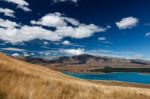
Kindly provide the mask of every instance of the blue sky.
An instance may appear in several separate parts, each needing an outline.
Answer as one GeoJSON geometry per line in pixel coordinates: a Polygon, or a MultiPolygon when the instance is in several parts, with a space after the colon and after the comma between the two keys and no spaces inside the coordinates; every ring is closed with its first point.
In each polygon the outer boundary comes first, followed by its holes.
{"type": "Polygon", "coordinates": [[[150,5],[150,0],[35,0],[0,0],[0,50],[5,53],[16,56],[21,55],[27,56],[29,55],[33,56],[48,57],[52,56],[73,55],[79,55],[85,53],[97,55],[110,56],[122,58],[132,58],[145,59],[150,60],[150,5]]]}

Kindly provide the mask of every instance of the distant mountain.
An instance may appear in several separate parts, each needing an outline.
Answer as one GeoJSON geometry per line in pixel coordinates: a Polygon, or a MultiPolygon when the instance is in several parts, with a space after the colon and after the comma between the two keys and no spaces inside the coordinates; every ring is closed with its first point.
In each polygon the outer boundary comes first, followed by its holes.
{"type": "Polygon", "coordinates": [[[81,64],[93,66],[110,66],[119,65],[117,66],[121,65],[119,66],[126,65],[145,65],[143,66],[147,65],[150,65],[150,62],[148,61],[141,60],[135,59],[130,59],[132,60],[126,59],[122,59],[118,58],[108,57],[97,56],[86,54],[81,54],[83,55],[73,56],[66,56],[60,57],[53,59],[49,60],[51,59],[42,58],[30,57],[32,56],[28,57],[25,57],[20,60],[23,60],[31,63],[40,64],[54,64],[58,63],[68,65],[81,65],[81,64]]]}
{"type": "Polygon", "coordinates": [[[148,61],[141,60],[135,59],[130,59],[132,60],[127,59],[123,59],[111,57],[94,56],[93,55],[83,54],[83,55],[68,57],[61,57],[57,59],[49,61],[51,62],[49,63],[66,63],[70,64],[68,63],[73,64],[82,64],[95,65],[99,65],[105,63],[113,63],[111,64],[116,63],[120,63],[135,64],[146,65],[150,65],[150,62],[148,61]]]}

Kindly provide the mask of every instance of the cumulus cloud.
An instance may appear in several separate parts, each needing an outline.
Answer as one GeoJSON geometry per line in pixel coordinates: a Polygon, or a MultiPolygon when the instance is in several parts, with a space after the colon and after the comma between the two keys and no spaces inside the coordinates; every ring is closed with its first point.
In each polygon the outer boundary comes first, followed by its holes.
{"type": "Polygon", "coordinates": [[[44,16],[40,19],[37,21],[33,20],[32,19],[31,24],[37,25],[41,25],[49,27],[59,27],[66,26],[68,23],[74,26],[76,26],[80,25],[80,22],[77,20],[73,18],[65,17],[60,13],[58,12],[54,12],[56,13],[50,13],[44,16]]]}
{"type": "Polygon", "coordinates": [[[129,29],[135,27],[138,23],[138,19],[134,17],[125,17],[127,18],[123,18],[121,21],[117,22],[116,23],[117,27],[120,29],[129,29]]]}
{"type": "Polygon", "coordinates": [[[26,26],[22,26],[21,28],[12,28],[14,29],[9,28],[5,29],[6,28],[0,28],[0,33],[1,31],[0,38],[1,39],[5,41],[8,41],[12,43],[22,42],[24,41],[28,41],[36,39],[46,40],[57,41],[61,39],[61,37],[53,32],[54,31],[47,30],[40,27],[34,26],[35,27],[28,26],[24,25],[26,26]]]}
{"type": "Polygon", "coordinates": [[[31,23],[35,25],[41,25],[51,27],[56,27],[65,26],[66,25],[66,21],[65,23],[63,17],[62,18],[60,13],[50,13],[44,16],[38,21],[32,20],[31,23]]]}
{"type": "Polygon", "coordinates": [[[56,29],[56,33],[63,37],[69,37],[76,38],[80,39],[92,36],[95,32],[102,32],[106,31],[107,28],[103,28],[95,25],[93,24],[86,25],[86,24],[81,23],[77,20],[72,18],[66,17],[64,17],[61,13],[55,12],[57,13],[50,13],[46,15],[37,21],[33,20],[32,19],[31,24],[36,25],[38,25],[50,27],[55,27],[56,29]],[[70,24],[72,25],[69,25],[70,24]]]}
{"type": "Polygon", "coordinates": [[[64,45],[71,45],[71,42],[66,40],[61,43],[64,45]]]}
{"type": "Polygon", "coordinates": [[[8,20],[0,19],[0,39],[6,41],[13,43],[28,41],[36,39],[52,41],[59,41],[64,38],[67,37],[78,39],[86,38],[91,36],[98,32],[102,32],[106,31],[107,28],[103,28],[95,25],[93,24],[85,24],[81,23],[77,20],[72,18],[66,17],[59,13],[51,13],[44,16],[37,21],[31,21],[32,26],[25,25],[21,25],[15,22],[8,20]],[[49,29],[44,28],[43,26],[51,27],[49,29]],[[56,29],[51,29],[52,26],[54,28],[56,29]]]}
{"type": "Polygon", "coordinates": [[[26,12],[28,12],[32,10],[27,7],[18,5],[17,8],[19,8],[25,11],[26,12]]]}
{"type": "Polygon", "coordinates": [[[147,37],[150,37],[150,32],[148,32],[144,35],[147,37]]]}
{"type": "MultiPolygon", "coordinates": [[[[0,27],[7,28],[12,29],[16,27],[17,27],[21,26],[15,22],[9,20],[5,20],[0,18],[0,27]]],[[[2,28],[0,28],[0,29],[1,29],[2,28]]]]}
{"type": "Polygon", "coordinates": [[[63,52],[70,55],[81,55],[85,53],[85,50],[83,49],[77,48],[79,49],[65,49],[61,51],[63,52]]]}
{"type": "Polygon", "coordinates": [[[64,17],[61,13],[55,12],[57,13],[50,13],[42,17],[42,18],[37,21],[33,20],[30,22],[34,25],[38,25],[50,27],[55,27],[56,29],[55,34],[57,34],[63,38],[66,37],[70,37],[79,39],[86,38],[91,36],[95,33],[98,32],[102,32],[106,31],[106,28],[104,28],[97,26],[93,24],[86,25],[86,24],[81,23],[77,20],[72,18],[66,17],[64,17]],[[69,23],[72,25],[67,24],[69,23]]]}
{"type": "Polygon", "coordinates": [[[69,2],[67,1],[71,2],[76,3],[80,0],[53,0],[54,3],[65,2],[69,2]]]}
{"type": "Polygon", "coordinates": [[[27,12],[27,11],[31,11],[32,10],[28,8],[29,4],[29,3],[24,0],[3,0],[1,1],[5,1],[9,3],[13,3],[17,5],[17,8],[19,8],[27,12]]]}
{"type": "Polygon", "coordinates": [[[81,24],[77,27],[73,27],[69,26],[59,27],[56,31],[57,33],[63,37],[70,37],[78,39],[86,38],[92,36],[94,33],[99,32],[103,32],[106,30],[103,28],[101,28],[93,24],[88,25],[82,24],[81,24]]]}
{"type": "Polygon", "coordinates": [[[6,16],[15,17],[14,13],[15,13],[13,10],[5,8],[0,8],[0,13],[2,13],[6,16]]]}

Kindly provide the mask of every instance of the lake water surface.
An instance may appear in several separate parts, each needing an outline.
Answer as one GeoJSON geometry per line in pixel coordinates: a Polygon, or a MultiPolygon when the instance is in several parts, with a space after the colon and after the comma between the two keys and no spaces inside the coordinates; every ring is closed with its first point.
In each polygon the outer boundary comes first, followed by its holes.
{"type": "Polygon", "coordinates": [[[150,74],[145,74],[134,72],[121,72],[117,73],[119,72],[112,73],[108,73],[94,74],[89,74],[73,73],[65,72],[65,74],[75,77],[83,79],[92,80],[103,80],[116,81],[120,81],[127,82],[131,83],[129,82],[135,83],[150,84],[150,74]]]}

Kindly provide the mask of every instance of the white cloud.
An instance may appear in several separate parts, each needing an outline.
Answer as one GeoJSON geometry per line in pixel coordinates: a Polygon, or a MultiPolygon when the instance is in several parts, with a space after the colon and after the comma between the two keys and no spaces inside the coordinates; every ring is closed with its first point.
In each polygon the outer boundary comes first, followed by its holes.
{"type": "Polygon", "coordinates": [[[107,40],[106,39],[106,37],[99,37],[98,40],[103,41],[107,40]]]}
{"type": "Polygon", "coordinates": [[[44,45],[48,45],[49,43],[50,42],[44,41],[44,45]]]}
{"type": "Polygon", "coordinates": [[[0,18],[0,27],[14,29],[12,28],[19,27],[20,25],[15,22],[13,22],[9,20],[5,20],[0,18]]]}
{"type": "Polygon", "coordinates": [[[26,53],[24,53],[23,56],[26,57],[30,56],[30,54],[26,53]]]}
{"type": "Polygon", "coordinates": [[[113,28],[109,25],[108,24],[106,28],[108,29],[113,28]]]}
{"type": "Polygon", "coordinates": [[[30,55],[34,56],[36,54],[34,53],[30,53],[30,55]]]}
{"type": "Polygon", "coordinates": [[[66,40],[61,43],[64,45],[71,45],[71,42],[66,40]]]}
{"type": "Polygon", "coordinates": [[[48,14],[37,21],[31,21],[31,22],[33,25],[31,26],[23,25],[22,26],[15,22],[9,21],[11,20],[6,20],[0,19],[0,39],[6,41],[10,42],[14,44],[20,42],[28,41],[36,39],[52,41],[59,41],[64,38],[67,37],[69,37],[79,39],[86,38],[91,36],[98,32],[103,32],[107,30],[107,28],[103,28],[92,24],[87,25],[79,22],[79,21],[75,19],[62,16],[60,13],[50,13],[52,14],[48,14]],[[56,30],[50,29],[46,29],[42,27],[45,26],[56,28],[54,29],[56,30]],[[68,24],[71,23],[72,25],[68,24]],[[34,25],[34,24],[38,24],[36,25],[34,25]],[[4,28],[1,28],[2,27],[4,28]]]}
{"type": "Polygon", "coordinates": [[[147,37],[150,37],[150,32],[148,32],[144,35],[147,37]]]}
{"type": "Polygon", "coordinates": [[[80,23],[78,20],[72,18],[66,17],[64,17],[61,13],[55,12],[57,13],[50,13],[46,15],[37,21],[33,20],[32,19],[31,24],[35,25],[39,25],[51,27],[55,27],[56,29],[56,33],[63,37],[69,37],[76,38],[80,39],[92,36],[95,32],[102,32],[106,31],[106,28],[99,27],[93,24],[88,25],[80,23]],[[72,24],[74,26],[69,25],[68,23],[72,24]]]}
{"type": "Polygon", "coordinates": [[[13,57],[16,57],[21,56],[17,53],[12,54],[13,57]]]}
{"type": "Polygon", "coordinates": [[[2,50],[13,51],[20,51],[18,52],[26,51],[24,49],[14,48],[1,48],[2,50]]]}
{"type": "Polygon", "coordinates": [[[76,3],[80,0],[53,0],[54,3],[65,2],[69,1],[70,2],[76,3]]]}
{"type": "Polygon", "coordinates": [[[46,15],[39,20],[38,21],[32,20],[31,23],[35,25],[39,25],[51,27],[55,27],[56,29],[55,33],[56,33],[62,37],[62,38],[66,37],[70,37],[79,39],[86,38],[91,36],[96,32],[102,32],[106,31],[107,28],[103,28],[95,25],[93,24],[86,25],[86,24],[81,23],[77,20],[72,18],[66,17],[64,17],[61,13],[55,12],[57,13],[50,13],[46,15]],[[69,25],[68,23],[72,24],[74,26],[69,25]]]}
{"type": "Polygon", "coordinates": [[[13,3],[17,5],[17,8],[19,8],[25,11],[30,11],[32,10],[28,8],[29,4],[29,3],[24,0],[2,0],[10,3],[13,3]]]}
{"type": "Polygon", "coordinates": [[[50,13],[44,16],[40,19],[37,21],[33,20],[32,19],[31,24],[37,25],[41,25],[49,27],[58,27],[67,26],[68,24],[69,23],[74,26],[76,26],[80,25],[80,22],[77,20],[73,18],[65,17],[60,13],[58,12],[54,12],[56,13],[50,13]]]}
{"type": "Polygon", "coordinates": [[[47,40],[53,41],[57,41],[61,39],[61,37],[57,34],[52,31],[48,30],[45,29],[40,27],[34,26],[35,27],[27,26],[22,26],[22,27],[18,29],[16,28],[13,29],[7,28],[8,29],[0,28],[0,34],[1,32],[0,37],[0,39],[11,42],[11,43],[15,43],[19,42],[28,41],[36,39],[47,40]]]}
{"type": "Polygon", "coordinates": [[[109,44],[114,44],[111,42],[106,40],[108,39],[105,37],[99,37],[98,40],[102,43],[111,45],[109,44]]]}
{"type": "Polygon", "coordinates": [[[63,21],[65,20],[62,18],[60,13],[50,13],[48,14],[43,17],[38,21],[32,20],[31,23],[34,24],[46,26],[51,27],[57,27],[64,26],[67,24],[63,21]]]}
{"type": "Polygon", "coordinates": [[[78,39],[86,38],[92,36],[94,33],[99,32],[104,32],[105,30],[106,29],[97,26],[93,24],[88,25],[82,24],[81,23],[78,27],[74,27],[70,26],[59,27],[56,31],[57,33],[63,37],[70,37],[78,39]]]}
{"type": "Polygon", "coordinates": [[[138,23],[138,19],[133,17],[125,17],[127,18],[123,18],[121,21],[117,22],[116,23],[117,27],[120,29],[126,29],[130,28],[128,29],[135,27],[138,23]]]}
{"type": "Polygon", "coordinates": [[[2,13],[6,16],[15,17],[14,14],[15,12],[13,10],[5,8],[0,8],[0,13],[2,13]]]}
{"type": "Polygon", "coordinates": [[[32,10],[28,8],[29,7],[23,6],[18,5],[17,8],[19,8],[25,11],[26,12],[28,12],[32,10]]]}
{"type": "Polygon", "coordinates": [[[62,52],[63,52],[70,55],[80,55],[85,53],[85,50],[83,49],[77,48],[79,49],[63,49],[62,52]]]}

